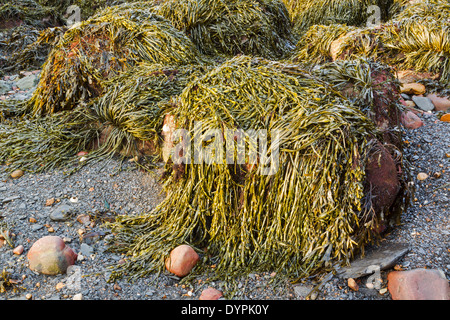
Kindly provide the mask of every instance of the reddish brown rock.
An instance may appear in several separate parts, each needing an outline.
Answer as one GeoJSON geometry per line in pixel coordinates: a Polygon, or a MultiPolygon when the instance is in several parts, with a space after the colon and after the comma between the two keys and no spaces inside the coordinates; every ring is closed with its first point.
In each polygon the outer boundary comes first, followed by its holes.
{"type": "Polygon", "coordinates": [[[74,264],[77,258],[77,254],[70,248],[66,246],[64,242],[60,237],[54,236],[46,236],[36,241],[28,252],[27,257],[29,261],[29,268],[42,274],[53,275],[65,273],[68,267],[69,266],[74,264]]]}
{"type": "Polygon", "coordinates": [[[416,129],[422,126],[423,126],[423,121],[414,113],[410,111],[405,111],[407,112],[403,112],[401,116],[401,122],[404,127],[408,129],[416,129]]]}
{"type": "Polygon", "coordinates": [[[393,271],[388,274],[388,288],[393,300],[450,300],[450,288],[447,280],[441,271],[425,269],[416,269],[408,271],[393,271]]]}
{"type": "Polygon", "coordinates": [[[170,256],[166,261],[166,269],[170,272],[180,277],[183,277],[190,273],[190,272],[199,260],[199,256],[194,249],[187,245],[180,245],[171,251],[170,256]]]}
{"type": "Polygon", "coordinates": [[[426,97],[430,99],[434,106],[436,111],[447,111],[449,108],[450,110],[450,99],[447,97],[442,97],[438,96],[435,94],[430,94],[426,96],[426,97]]]}
{"type": "Polygon", "coordinates": [[[391,155],[381,143],[378,144],[376,148],[369,158],[366,167],[366,194],[370,192],[373,196],[372,201],[372,205],[376,213],[384,212],[385,213],[389,212],[390,207],[393,205],[399,192],[401,187],[397,172],[397,167],[395,162],[391,155]]]}
{"type": "Polygon", "coordinates": [[[211,287],[206,288],[208,289],[203,290],[199,298],[199,300],[216,300],[220,299],[223,295],[224,294],[220,291],[211,287]]]}

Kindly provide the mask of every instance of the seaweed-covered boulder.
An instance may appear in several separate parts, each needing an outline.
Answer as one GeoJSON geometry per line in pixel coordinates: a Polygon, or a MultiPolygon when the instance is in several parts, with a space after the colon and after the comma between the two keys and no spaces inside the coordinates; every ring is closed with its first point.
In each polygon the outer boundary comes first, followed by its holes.
{"type": "Polygon", "coordinates": [[[191,40],[175,28],[166,20],[161,17],[147,11],[147,15],[134,13],[133,9],[123,11],[120,15],[111,13],[110,9],[106,9],[92,18],[74,25],[62,35],[51,51],[41,74],[41,78],[36,90],[28,104],[28,109],[32,114],[41,115],[56,112],[62,110],[72,110],[79,102],[87,102],[104,94],[105,81],[141,62],[168,64],[176,65],[197,62],[198,52],[191,40]]]}
{"type": "Polygon", "coordinates": [[[201,52],[207,54],[222,54],[233,55],[240,54],[255,55],[273,59],[285,56],[293,47],[294,43],[288,11],[281,0],[258,0],[254,1],[244,0],[227,1],[213,0],[168,0],[155,7],[155,12],[166,18],[177,28],[185,32],[193,41],[201,52]]]}
{"type": "MultiPolygon", "coordinates": [[[[343,96],[327,82],[303,70],[297,65],[279,63],[259,58],[239,56],[229,60],[190,82],[178,98],[173,100],[174,108],[167,110],[166,125],[170,132],[173,120],[180,135],[174,141],[171,157],[166,166],[165,184],[168,197],[149,214],[121,217],[111,226],[123,246],[119,249],[132,257],[113,273],[113,277],[126,273],[135,277],[163,268],[160,257],[167,256],[172,248],[183,243],[205,249],[216,273],[226,277],[257,270],[275,270],[297,277],[312,273],[332,259],[347,261],[372,238],[378,234],[382,211],[388,216],[392,206],[392,198],[385,199],[386,204],[373,201],[377,195],[366,192],[365,183],[366,179],[377,175],[377,154],[376,147],[384,141],[373,120],[355,104],[343,96]],[[268,134],[257,137],[267,142],[268,149],[257,149],[256,158],[250,155],[240,158],[239,139],[248,152],[254,148],[251,138],[259,130],[266,130],[268,134]],[[213,158],[194,158],[203,147],[213,148],[213,158]],[[227,153],[225,149],[230,145],[234,153],[227,153]],[[218,156],[223,147],[223,157],[218,156]]],[[[394,199],[401,184],[397,176],[397,167],[402,165],[392,158],[390,148],[380,154],[390,161],[389,166],[380,168],[389,180],[380,179],[372,182],[379,192],[388,186],[394,199]]]]}

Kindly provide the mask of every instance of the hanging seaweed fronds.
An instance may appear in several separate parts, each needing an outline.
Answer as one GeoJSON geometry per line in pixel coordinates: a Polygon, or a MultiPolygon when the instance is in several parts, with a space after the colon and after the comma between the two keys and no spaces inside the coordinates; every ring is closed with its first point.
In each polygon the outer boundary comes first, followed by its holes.
{"type": "Polygon", "coordinates": [[[172,98],[180,94],[190,80],[207,67],[200,65],[170,66],[165,65],[141,63],[128,71],[112,79],[106,83],[107,91],[103,96],[91,102],[89,106],[91,117],[100,124],[101,138],[99,147],[89,158],[103,157],[107,155],[112,156],[120,153],[127,156],[136,156],[149,151],[155,154],[159,154],[161,141],[160,140],[165,111],[168,107],[172,98]],[[143,150],[143,148],[150,148],[150,150],[143,150]]]}
{"type": "MultiPolygon", "coordinates": [[[[273,270],[294,278],[309,275],[331,260],[348,261],[376,230],[376,218],[372,217],[359,224],[359,218],[366,217],[362,206],[364,173],[368,147],[377,135],[373,122],[328,85],[294,65],[287,65],[238,55],[189,84],[181,94],[173,111],[178,128],[187,130],[190,138],[182,141],[195,144],[195,137],[200,137],[201,145],[208,146],[224,139],[215,149],[216,156],[224,145],[235,142],[236,136],[228,136],[225,130],[240,130],[247,150],[253,150],[247,131],[263,129],[268,131],[267,140],[273,147],[271,156],[279,146],[279,166],[269,175],[262,174],[267,167],[262,163],[252,164],[247,157],[241,165],[235,160],[232,165],[223,158],[217,161],[174,165],[165,183],[167,199],[151,212],[137,216],[122,216],[109,226],[117,236],[111,250],[128,254],[127,263],[115,267],[112,277],[126,275],[132,278],[163,270],[165,258],[176,245],[189,244],[207,254],[203,264],[215,263],[214,272],[223,279],[251,272],[273,270]],[[212,140],[207,134],[213,130],[219,130],[212,140]],[[279,133],[277,140],[274,131],[279,133]]],[[[258,149],[257,159],[263,159],[265,152],[258,149]]],[[[189,158],[190,153],[185,150],[184,155],[189,158]]]]}
{"type": "Polygon", "coordinates": [[[69,171],[76,165],[78,160],[76,154],[78,151],[87,149],[98,135],[98,128],[85,117],[86,111],[81,108],[36,118],[21,118],[6,121],[0,124],[0,161],[4,164],[9,165],[3,169],[12,171],[18,168],[33,172],[38,172],[47,171],[65,165],[70,166],[69,171]]]}
{"type": "Polygon", "coordinates": [[[389,63],[400,69],[412,69],[421,72],[429,72],[439,74],[441,82],[450,83],[450,18],[441,20],[437,20],[433,17],[424,18],[423,19],[413,17],[409,19],[404,19],[398,22],[393,22],[388,27],[383,35],[383,41],[387,50],[394,53],[389,58],[389,63]]]}

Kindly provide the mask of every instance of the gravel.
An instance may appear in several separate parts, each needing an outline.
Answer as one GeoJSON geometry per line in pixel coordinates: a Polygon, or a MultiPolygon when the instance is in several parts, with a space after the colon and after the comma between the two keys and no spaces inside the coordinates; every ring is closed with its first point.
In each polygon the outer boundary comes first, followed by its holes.
{"type": "MultiPolygon", "coordinates": [[[[26,173],[18,179],[5,179],[0,181],[0,221],[6,222],[13,236],[14,247],[23,244],[25,251],[20,255],[13,254],[13,249],[5,243],[0,249],[0,269],[11,273],[11,279],[21,280],[16,292],[10,290],[0,296],[0,300],[12,299],[57,300],[198,300],[202,290],[210,286],[223,291],[226,299],[253,300],[302,300],[315,288],[309,298],[322,300],[390,300],[386,277],[393,268],[381,272],[382,283],[380,289],[367,288],[368,276],[356,279],[360,289],[354,292],[348,287],[347,280],[331,275],[320,278],[308,278],[294,285],[285,279],[271,284],[272,273],[251,274],[238,280],[238,289],[233,296],[228,293],[225,281],[209,282],[206,275],[192,283],[184,285],[179,283],[179,279],[167,273],[145,277],[132,283],[124,279],[113,282],[107,282],[109,275],[108,265],[118,263],[123,256],[106,251],[106,244],[111,235],[101,224],[115,215],[132,214],[151,211],[164,197],[159,180],[161,169],[143,173],[132,163],[121,164],[117,161],[113,161],[86,166],[72,175],[66,175],[60,170],[38,174],[26,173]],[[28,268],[26,254],[35,241],[46,235],[57,235],[64,239],[67,245],[80,255],[76,264],[64,275],[48,276],[35,273],[28,268]],[[30,218],[34,218],[36,222],[30,222],[30,218]]],[[[426,125],[416,130],[406,130],[404,138],[408,146],[404,155],[409,159],[412,178],[416,191],[411,206],[401,217],[401,225],[385,236],[379,245],[369,247],[368,252],[375,251],[381,246],[393,246],[399,243],[408,243],[411,249],[397,263],[396,270],[410,270],[416,268],[441,269],[450,279],[449,238],[450,231],[449,214],[449,187],[448,182],[450,143],[449,123],[440,122],[435,114],[424,113],[421,117],[426,125]],[[415,177],[422,171],[430,176],[422,182],[415,177]]],[[[6,95],[8,99],[19,93],[29,96],[34,88],[24,92],[17,90],[6,95]]],[[[13,83],[7,79],[6,83],[12,87],[13,83]]]]}

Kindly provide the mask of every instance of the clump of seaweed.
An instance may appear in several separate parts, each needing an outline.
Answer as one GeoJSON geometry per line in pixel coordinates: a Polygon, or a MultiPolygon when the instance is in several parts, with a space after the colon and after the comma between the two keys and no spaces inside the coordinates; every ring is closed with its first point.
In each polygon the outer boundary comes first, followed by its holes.
{"type": "Polygon", "coordinates": [[[1,273],[0,274],[0,293],[4,293],[8,291],[9,290],[13,290],[13,292],[17,292],[20,288],[16,285],[21,282],[20,280],[16,280],[11,278],[11,274],[4,269],[3,269],[1,273]]]}
{"type": "MultiPolygon", "coordinates": [[[[221,157],[218,163],[207,163],[173,164],[165,183],[168,198],[150,213],[136,216],[121,216],[110,226],[117,237],[112,249],[129,255],[128,262],[114,269],[113,276],[127,275],[133,278],[164,269],[165,258],[174,246],[187,243],[207,254],[206,263],[216,264],[215,272],[222,277],[231,277],[251,271],[274,270],[295,278],[311,274],[333,260],[349,261],[353,255],[376,231],[377,217],[367,218],[363,207],[365,168],[369,147],[377,138],[377,132],[372,121],[328,85],[294,65],[286,65],[240,55],[226,62],[189,84],[179,97],[173,110],[178,128],[185,128],[189,133],[189,141],[193,144],[196,136],[209,147],[222,138],[224,143],[215,148],[216,155],[223,146],[234,142],[237,137],[227,135],[225,129],[239,130],[244,137],[246,150],[253,150],[246,131],[263,129],[268,131],[267,141],[279,148],[279,166],[272,176],[262,174],[267,167],[264,163],[252,164],[248,158],[240,164],[236,161],[231,164],[221,157]],[[207,133],[219,129],[219,134],[211,138],[207,133]],[[277,140],[274,131],[280,133],[277,140]],[[364,216],[364,223],[358,220],[364,216]]],[[[258,149],[257,158],[272,157],[275,151],[267,153],[258,149]]]]}
{"type": "Polygon", "coordinates": [[[389,16],[389,12],[394,1],[390,0],[319,0],[284,0],[289,12],[296,33],[301,36],[313,25],[322,25],[341,24],[360,27],[366,24],[369,17],[374,13],[370,10],[370,6],[377,6],[380,10],[382,20],[387,20],[389,16]]]}
{"type": "Polygon", "coordinates": [[[155,12],[165,17],[178,29],[184,31],[193,41],[201,52],[210,55],[224,54],[229,55],[243,54],[260,56],[275,59],[283,57],[292,49],[294,41],[292,36],[288,10],[280,0],[258,0],[254,1],[244,0],[227,1],[213,0],[166,0],[155,7],[155,12]]]}
{"type": "Polygon", "coordinates": [[[53,48],[43,68],[40,81],[37,88],[29,102],[29,112],[35,115],[40,115],[52,113],[62,110],[69,110],[81,102],[86,102],[103,94],[104,81],[115,76],[140,62],[148,62],[170,64],[195,63],[197,58],[197,51],[191,41],[182,33],[171,26],[169,22],[156,15],[149,16],[141,20],[134,16],[130,19],[115,15],[101,15],[75,25],[64,34],[53,48]]]}
{"type": "Polygon", "coordinates": [[[450,24],[448,20],[436,20],[432,18],[421,18],[413,17],[396,21],[391,21],[380,26],[368,28],[351,28],[339,25],[321,26],[313,26],[301,39],[292,55],[291,60],[303,63],[313,63],[339,60],[353,60],[361,57],[368,58],[390,65],[394,66],[400,70],[405,69],[411,69],[421,72],[430,72],[439,74],[441,81],[446,82],[450,81],[450,24]],[[311,45],[311,39],[315,41],[311,45]]]}
{"type": "Polygon", "coordinates": [[[128,71],[112,79],[106,84],[108,89],[106,93],[89,104],[90,117],[100,124],[101,137],[96,150],[89,158],[102,157],[106,154],[113,156],[120,153],[127,156],[141,156],[147,153],[159,154],[161,139],[160,135],[162,130],[165,111],[170,103],[171,98],[179,95],[190,80],[207,67],[200,65],[195,65],[172,66],[157,64],[142,63],[128,71]]]}

